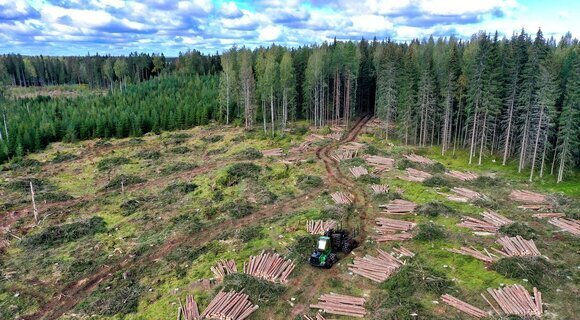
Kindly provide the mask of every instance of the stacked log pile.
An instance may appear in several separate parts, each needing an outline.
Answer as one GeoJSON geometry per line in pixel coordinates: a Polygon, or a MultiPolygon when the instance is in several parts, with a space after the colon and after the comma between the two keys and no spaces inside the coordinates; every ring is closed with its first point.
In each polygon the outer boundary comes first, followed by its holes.
{"type": "Polygon", "coordinates": [[[358,178],[364,175],[367,175],[368,173],[367,169],[361,166],[359,166],[355,167],[349,168],[349,170],[354,177],[357,178],[358,178]]]}
{"type": "Polygon", "coordinates": [[[432,175],[426,172],[411,168],[407,168],[406,171],[406,176],[400,177],[404,180],[416,182],[422,182],[432,177],[432,175]]]}
{"type": "Polygon", "coordinates": [[[180,299],[179,302],[180,305],[178,309],[178,315],[177,319],[180,320],[201,320],[201,318],[198,307],[197,303],[194,299],[192,295],[186,297],[186,301],[185,306],[183,305],[182,304],[180,299]]]}
{"type": "Polygon", "coordinates": [[[332,314],[342,315],[360,318],[363,318],[367,313],[364,307],[365,299],[363,298],[349,296],[336,294],[324,294],[318,298],[318,304],[311,304],[309,308],[316,308],[324,310],[324,312],[332,314]]]}
{"type": "Polygon", "coordinates": [[[283,156],[283,150],[280,148],[274,148],[276,149],[262,150],[261,152],[264,157],[276,157],[283,156]]]}
{"type": "Polygon", "coordinates": [[[222,289],[209,304],[208,306],[201,315],[202,319],[237,320],[242,320],[248,318],[254,311],[258,309],[258,305],[253,305],[246,294],[233,291],[225,293],[222,289]]]}
{"type": "Polygon", "coordinates": [[[336,204],[352,204],[352,203],[354,199],[352,195],[353,194],[342,192],[336,192],[332,194],[331,195],[336,204]]]}
{"type": "Polygon", "coordinates": [[[564,218],[553,218],[548,221],[549,223],[558,227],[565,231],[569,232],[576,236],[580,236],[580,222],[577,220],[570,219],[564,218]]]}
{"type": "Polygon", "coordinates": [[[462,218],[462,222],[457,225],[459,226],[468,228],[474,231],[498,232],[499,228],[505,225],[508,225],[514,222],[492,211],[486,211],[481,214],[483,216],[483,220],[477,219],[478,218],[464,217],[462,218]]]}
{"type": "Polygon", "coordinates": [[[413,238],[413,235],[410,233],[398,233],[394,234],[384,234],[376,235],[375,237],[375,241],[378,242],[398,241],[402,241],[409,240],[413,238]]]}
{"type": "Polygon", "coordinates": [[[291,260],[283,258],[277,254],[263,251],[259,256],[251,256],[248,262],[244,263],[243,272],[252,276],[276,283],[287,283],[287,279],[295,267],[294,263],[291,260]]]}
{"type": "Polygon", "coordinates": [[[337,225],[337,221],[333,220],[311,220],[307,221],[307,232],[311,234],[317,234],[321,235],[325,233],[327,231],[336,227],[337,225]]]}
{"type": "Polygon", "coordinates": [[[435,164],[435,161],[432,160],[425,157],[420,156],[415,154],[411,154],[409,155],[405,155],[405,158],[410,161],[423,164],[431,165],[435,164]]]}
{"type": "Polygon", "coordinates": [[[540,213],[536,214],[533,214],[533,217],[536,218],[540,219],[553,218],[558,218],[565,217],[565,214],[563,213],[540,213]]]}
{"type": "Polygon", "coordinates": [[[372,187],[371,188],[375,194],[381,194],[388,193],[389,191],[389,185],[383,184],[384,185],[374,184],[370,186],[372,187]]]}
{"type": "Polygon", "coordinates": [[[342,138],[342,132],[333,132],[325,136],[328,138],[333,139],[338,141],[339,140],[342,138]]]}
{"type": "Polygon", "coordinates": [[[326,320],[326,318],[325,318],[319,313],[318,312],[314,318],[308,315],[305,315],[303,316],[305,320],[326,320]]]}
{"type": "Polygon", "coordinates": [[[340,149],[345,150],[353,150],[358,152],[366,147],[366,145],[362,143],[356,142],[353,141],[340,146],[340,149]]]}
{"type": "Polygon", "coordinates": [[[237,268],[234,260],[220,260],[216,265],[210,268],[214,275],[217,280],[223,280],[228,274],[237,273],[237,268]]]}
{"type": "Polygon", "coordinates": [[[514,190],[509,194],[509,199],[518,202],[526,204],[542,204],[546,203],[546,199],[547,200],[545,196],[541,194],[523,190],[514,190]]]}
{"type": "Polygon", "coordinates": [[[515,237],[510,237],[504,236],[495,241],[503,246],[503,252],[494,250],[506,256],[512,257],[517,256],[540,256],[541,254],[537,248],[533,240],[526,240],[519,235],[515,237]]]}
{"type": "Polygon", "coordinates": [[[416,225],[415,223],[401,220],[397,220],[385,218],[377,218],[375,222],[377,226],[375,228],[376,233],[375,240],[378,242],[395,241],[410,240],[413,236],[409,231],[413,229],[416,225]]]}
{"type": "MultiPolygon", "coordinates": [[[[523,286],[516,284],[504,288],[494,289],[488,288],[487,291],[491,297],[506,315],[515,315],[527,318],[539,318],[543,315],[542,299],[541,292],[534,287],[533,290],[533,298],[523,286]]],[[[496,312],[499,316],[501,314],[496,307],[482,294],[483,297],[486,301],[496,312]]]]}
{"type": "Polygon", "coordinates": [[[364,257],[355,257],[352,264],[347,265],[349,270],[354,273],[379,283],[384,281],[387,279],[401,267],[405,263],[396,258],[391,254],[377,248],[378,254],[377,258],[368,254],[364,257]]]}
{"type": "Polygon", "coordinates": [[[370,155],[366,155],[364,158],[367,164],[374,167],[375,169],[374,171],[377,173],[383,172],[383,171],[392,169],[394,167],[395,161],[394,159],[390,158],[383,157],[370,155]]]}
{"type": "Polygon", "coordinates": [[[468,314],[473,317],[479,319],[487,317],[488,313],[472,305],[458,299],[448,294],[446,294],[441,296],[441,300],[445,303],[456,309],[468,314]]]}
{"type": "Polygon", "coordinates": [[[310,134],[310,135],[306,137],[304,141],[297,147],[291,148],[290,151],[292,153],[302,152],[310,148],[314,142],[325,139],[325,137],[320,135],[314,134],[310,134]]]}
{"type": "Polygon", "coordinates": [[[445,174],[449,176],[458,179],[462,181],[469,181],[477,179],[479,176],[476,174],[472,172],[461,172],[452,170],[448,172],[445,174]]]}
{"type": "Polygon", "coordinates": [[[357,156],[358,152],[359,151],[353,150],[342,150],[338,151],[330,157],[339,162],[345,160],[351,159],[357,156]]]}
{"type": "Polygon", "coordinates": [[[392,249],[393,251],[401,256],[413,257],[415,254],[409,250],[401,246],[401,247],[392,249]]]}
{"type": "Polygon", "coordinates": [[[479,198],[483,198],[481,194],[475,191],[465,188],[461,188],[455,187],[450,190],[455,194],[453,195],[449,195],[447,198],[452,201],[463,202],[467,202],[472,201],[479,198]]]}
{"type": "Polygon", "coordinates": [[[487,263],[493,263],[495,260],[490,254],[486,255],[477,250],[473,248],[463,247],[459,248],[461,249],[449,249],[450,252],[458,253],[459,254],[471,256],[479,260],[483,261],[487,263]]]}
{"type": "Polygon", "coordinates": [[[404,214],[412,212],[416,209],[417,205],[413,202],[400,199],[396,199],[392,201],[385,205],[379,205],[380,208],[383,208],[385,213],[390,214],[404,214]]]}

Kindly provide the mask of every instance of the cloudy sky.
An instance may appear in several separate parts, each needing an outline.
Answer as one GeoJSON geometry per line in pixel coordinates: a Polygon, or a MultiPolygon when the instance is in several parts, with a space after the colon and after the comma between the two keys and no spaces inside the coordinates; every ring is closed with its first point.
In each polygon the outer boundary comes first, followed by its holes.
{"type": "Polygon", "coordinates": [[[553,36],[558,38],[569,30],[576,38],[580,33],[580,1],[564,0],[406,0],[313,0],[307,1],[281,0],[234,1],[208,0],[0,0],[0,53],[42,54],[47,55],[106,54],[126,54],[133,51],[162,52],[171,57],[191,47],[206,52],[222,51],[235,44],[253,47],[274,42],[294,46],[329,40],[335,37],[339,39],[382,38],[391,37],[399,42],[429,36],[455,36],[465,38],[480,30],[495,31],[507,36],[522,28],[534,33],[540,26],[547,37],[553,36]]]}

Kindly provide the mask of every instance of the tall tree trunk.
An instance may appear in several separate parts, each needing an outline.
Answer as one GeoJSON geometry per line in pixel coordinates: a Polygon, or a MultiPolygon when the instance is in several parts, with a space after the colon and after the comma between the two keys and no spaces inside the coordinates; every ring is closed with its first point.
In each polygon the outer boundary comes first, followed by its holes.
{"type": "Polygon", "coordinates": [[[536,136],[534,145],[534,149],[532,158],[532,162],[530,174],[529,181],[532,182],[537,154],[537,150],[538,148],[540,135],[543,116],[543,105],[540,110],[540,114],[538,122],[536,136]]]}
{"type": "Polygon", "coordinates": [[[527,137],[529,128],[529,111],[526,115],[526,118],[524,124],[524,128],[522,136],[522,141],[520,147],[521,148],[520,152],[520,156],[518,169],[518,173],[521,173],[525,163],[525,155],[527,147],[527,137]]]}
{"type": "Polygon", "coordinates": [[[488,114],[487,109],[486,112],[484,114],[483,125],[481,137],[480,149],[479,154],[478,165],[481,165],[482,161],[482,158],[484,147],[486,140],[486,132],[487,116],[488,114]]]}
{"type": "Polygon", "coordinates": [[[540,178],[544,177],[543,176],[543,173],[544,169],[546,152],[547,144],[547,134],[545,134],[544,137],[544,143],[543,147],[541,164],[540,171],[540,178]]]}
{"type": "Polygon", "coordinates": [[[6,141],[9,142],[9,132],[8,128],[7,123],[6,113],[3,113],[4,126],[6,137],[6,141]]]}
{"type": "Polygon", "coordinates": [[[512,122],[514,105],[515,99],[516,89],[514,85],[514,89],[513,91],[508,113],[508,123],[506,131],[506,139],[504,147],[504,152],[503,156],[502,165],[506,165],[507,160],[509,152],[511,133],[512,122]]]}
{"type": "Polygon", "coordinates": [[[472,163],[472,159],[474,155],[475,151],[475,147],[476,143],[475,139],[477,131],[476,132],[477,127],[477,123],[479,115],[478,104],[479,101],[477,101],[475,107],[475,111],[473,119],[472,131],[471,136],[470,151],[469,158],[469,162],[470,166],[472,163]]]}
{"type": "Polygon", "coordinates": [[[263,127],[264,133],[266,136],[267,132],[266,117],[265,105],[265,102],[262,98],[262,109],[263,127]]]}
{"type": "Polygon", "coordinates": [[[271,127],[272,135],[274,135],[275,126],[274,109],[274,100],[273,91],[273,87],[271,87],[270,93],[270,97],[271,115],[271,127]]]}
{"type": "Polygon", "coordinates": [[[230,90],[229,74],[226,71],[226,124],[229,124],[229,112],[230,90]]]}

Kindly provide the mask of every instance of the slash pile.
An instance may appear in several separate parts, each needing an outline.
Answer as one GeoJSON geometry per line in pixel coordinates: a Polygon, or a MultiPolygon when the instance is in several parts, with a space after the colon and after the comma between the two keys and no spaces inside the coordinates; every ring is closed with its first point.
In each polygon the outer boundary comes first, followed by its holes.
{"type": "Polygon", "coordinates": [[[237,273],[237,268],[234,260],[220,260],[216,265],[210,268],[214,275],[217,280],[222,280],[229,274],[237,273]]]}
{"type": "MultiPolygon", "coordinates": [[[[504,288],[494,289],[488,288],[487,291],[492,298],[506,315],[515,315],[525,317],[535,317],[540,318],[543,312],[541,292],[534,287],[533,290],[534,295],[532,297],[523,286],[516,284],[512,286],[507,286],[504,288]]],[[[500,314],[497,308],[482,294],[483,297],[491,307],[495,310],[498,315],[500,314]]]]}
{"type": "Polygon", "coordinates": [[[254,311],[258,309],[258,305],[253,305],[246,294],[233,291],[225,293],[222,289],[209,304],[208,306],[201,315],[202,319],[237,320],[243,320],[250,316],[254,311]]]}
{"type": "Polygon", "coordinates": [[[355,150],[341,150],[343,151],[339,151],[332,155],[332,158],[337,161],[339,162],[343,160],[346,160],[351,159],[357,156],[358,152],[355,150]]]}
{"type": "Polygon", "coordinates": [[[483,196],[479,193],[474,191],[466,188],[460,188],[454,187],[451,191],[456,194],[454,195],[449,195],[447,198],[452,201],[462,202],[466,202],[474,200],[482,197],[483,196]]]}
{"type": "Polygon", "coordinates": [[[469,217],[463,217],[461,223],[457,224],[457,226],[464,227],[468,228],[474,231],[497,232],[501,226],[508,225],[514,222],[492,211],[486,211],[481,214],[483,216],[483,220],[475,218],[469,217]]]}
{"type": "Polygon", "coordinates": [[[406,171],[406,176],[401,177],[401,179],[414,182],[422,182],[432,177],[432,175],[426,172],[418,170],[411,168],[407,168],[406,171]]]}
{"type": "Polygon", "coordinates": [[[327,313],[362,318],[367,314],[366,310],[364,307],[365,299],[363,298],[349,296],[345,295],[333,294],[324,294],[317,299],[319,300],[317,304],[311,304],[309,308],[316,308],[324,310],[327,313]]]}
{"type": "Polygon", "coordinates": [[[389,185],[382,184],[384,185],[372,184],[371,187],[375,194],[381,194],[388,193],[389,191],[389,185]]]}
{"type": "Polygon", "coordinates": [[[503,252],[496,250],[495,251],[506,256],[511,256],[509,257],[518,256],[540,256],[541,254],[537,248],[533,240],[526,240],[519,235],[515,237],[507,237],[507,236],[499,238],[496,242],[503,246],[503,252]]]}
{"type": "Polygon", "coordinates": [[[448,172],[445,174],[449,176],[458,179],[462,181],[469,181],[477,179],[479,177],[477,174],[470,172],[461,172],[452,170],[448,172]]]}
{"type": "Polygon", "coordinates": [[[412,202],[400,199],[396,199],[385,205],[379,205],[380,208],[383,208],[385,213],[390,214],[404,214],[412,212],[416,209],[416,204],[412,202]]]}
{"type": "Polygon", "coordinates": [[[374,167],[375,168],[374,172],[378,173],[383,171],[392,169],[394,166],[395,160],[391,158],[370,155],[366,155],[364,158],[367,164],[374,167]]]}
{"type": "Polygon", "coordinates": [[[264,157],[275,157],[282,156],[283,154],[283,150],[280,148],[277,148],[273,149],[265,150],[261,151],[261,152],[264,157]]]}
{"type": "Polygon", "coordinates": [[[458,299],[448,294],[446,294],[441,296],[442,301],[447,304],[456,309],[466,313],[478,319],[487,317],[488,313],[472,305],[458,299]]]}
{"type": "Polygon", "coordinates": [[[186,297],[186,302],[184,307],[182,304],[180,299],[179,302],[180,305],[178,309],[178,315],[177,319],[180,320],[201,320],[201,319],[197,303],[196,302],[193,297],[192,295],[186,297]]]}
{"type": "Polygon", "coordinates": [[[405,155],[405,158],[409,160],[410,161],[418,163],[430,165],[434,164],[436,163],[432,160],[415,154],[411,154],[409,155],[405,155]]]}
{"type": "Polygon", "coordinates": [[[352,264],[348,264],[348,269],[354,273],[380,283],[387,279],[401,267],[404,263],[390,254],[377,248],[378,253],[378,257],[367,255],[364,257],[355,257],[352,264]]]}
{"type": "Polygon", "coordinates": [[[336,192],[332,194],[331,195],[336,204],[350,204],[352,203],[354,199],[352,195],[353,194],[342,192],[336,192]]]}
{"type": "Polygon", "coordinates": [[[562,229],[571,233],[576,236],[580,236],[580,222],[577,220],[570,219],[564,218],[554,218],[547,221],[551,224],[561,228],[562,229]]]}
{"type": "Polygon", "coordinates": [[[322,235],[325,232],[336,227],[337,223],[337,221],[333,220],[310,220],[308,221],[307,222],[307,232],[311,234],[318,234],[322,235]]]}
{"type": "Polygon", "coordinates": [[[252,276],[276,283],[287,283],[287,279],[295,267],[294,263],[290,260],[285,259],[274,253],[268,253],[263,251],[259,256],[251,256],[248,262],[243,265],[243,272],[252,276]]]}
{"type": "Polygon", "coordinates": [[[488,253],[488,255],[486,255],[477,250],[473,248],[463,247],[459,248],[461,249],[447,249],[451,252],[457,253],[459,254],[471,256],[479,260],[483,261],[487,263],[492,263],[494,262],[494,258],[488,253]]]}
{"type": "Polygon", "coordinates": [[[406,240],[410,239],[414,236],[412,234],[406,232],[413,229],[416,225],[415,223],[401,220],[397,220],[385,218],[377,218],[376,221],[377,226],[375,228],[376,233],[375,240],[378,242],[406,240]],[[398,232],[404,232],[402,233],[396,233],[398,232]]]}
{"type": "Polygon", "coordinates": [[[361,166],[359,166],[355,167],[349,168],[350,171],[356,179],[364,175],[367,175],[368,173],[367,169],[361,166]]]}

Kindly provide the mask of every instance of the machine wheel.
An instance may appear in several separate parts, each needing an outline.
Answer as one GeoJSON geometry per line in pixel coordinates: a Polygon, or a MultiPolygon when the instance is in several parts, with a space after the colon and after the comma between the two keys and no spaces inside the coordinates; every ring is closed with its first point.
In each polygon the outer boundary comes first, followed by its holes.
{"type": "Polygon", "coordinates": [[[330,269],[338,260],[338,258],[336,254],[332,253],[330,253],[326,261],[325,268],[330,269]]]}
{"type": "Polygon", "coordinates": [[[354,239],[350,239],[346,241],[343,244],[342,248],[341,248],[343,253],[348,253],[358,246],[358,244],[354,239]]]}

